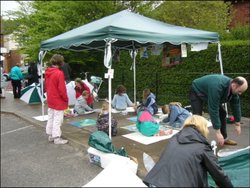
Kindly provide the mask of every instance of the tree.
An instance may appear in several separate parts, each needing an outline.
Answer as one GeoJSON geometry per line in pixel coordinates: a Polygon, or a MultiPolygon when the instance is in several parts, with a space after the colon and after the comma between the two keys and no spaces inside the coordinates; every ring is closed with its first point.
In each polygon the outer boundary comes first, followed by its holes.
{"type": "Polygon", "coordinates": [[[153,17],[164,22],[171,24],[199,29],[217,32],[221,33],[225,32],[231,19],[229,12],[230,8],[230,4],[222,1],[164,1],[161,5],[156,8],[150,16],[153,17]]]}

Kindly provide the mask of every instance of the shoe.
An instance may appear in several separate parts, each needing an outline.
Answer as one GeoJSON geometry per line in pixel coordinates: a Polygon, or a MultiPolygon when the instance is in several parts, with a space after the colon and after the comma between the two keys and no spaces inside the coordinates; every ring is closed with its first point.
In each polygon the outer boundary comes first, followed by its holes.
{"type": "Polygon", "coordinates": [[[68,142],[69,141],[61,138],[55,138],[54,140],[54,144],[67,144],[68,142]]]}
{"type": "Polygon", "coordinates": [[[54,138],[50,135],[49,134],[48,140],[49,142],[53,142],[54,140],[54,138]]]}
{"type": "Polygon", "coordinates": [[[236,142],[232,140],[228,139],[224,141],[224,145],[237,145],[237,142],[236,142]]]}

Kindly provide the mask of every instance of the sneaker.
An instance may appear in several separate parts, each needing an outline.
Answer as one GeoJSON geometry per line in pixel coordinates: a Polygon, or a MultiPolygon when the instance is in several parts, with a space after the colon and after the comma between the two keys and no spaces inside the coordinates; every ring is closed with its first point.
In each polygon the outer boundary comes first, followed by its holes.
{"type": "Polygon", "coordinates": [[[237,142],[236,142],[232,140],[228,139],[224,141],[224,145],[237,145],[237,142]]]}
{"type": "Polygon", "coordinates": [[[54,140],[54,144],[64,144],[68,143],[68,140],[67,140],[60,138],[55,138],[54,140]]]}
{"type": "Polygon", "coordinates": [[[50,135],[49,134],[48,140],[49,142],[53,142],[54,140],[54,138],[50,135]]]}

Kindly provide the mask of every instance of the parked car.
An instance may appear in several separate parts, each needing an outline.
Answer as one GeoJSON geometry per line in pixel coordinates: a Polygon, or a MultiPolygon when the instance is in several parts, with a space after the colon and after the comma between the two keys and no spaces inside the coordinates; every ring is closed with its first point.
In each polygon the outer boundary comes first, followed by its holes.
{"type": "Polygon", "coordinates": [[[10,80],[9,73],[3,72],[3,76],[5,80],[5,81],[9,81],[10,80]]]}

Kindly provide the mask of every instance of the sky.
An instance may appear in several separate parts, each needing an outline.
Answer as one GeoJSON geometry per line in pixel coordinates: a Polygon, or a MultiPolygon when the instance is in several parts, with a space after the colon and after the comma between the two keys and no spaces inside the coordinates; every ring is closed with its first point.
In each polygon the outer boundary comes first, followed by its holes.
{"type": "Polygon", "coordinates": [[[18,9],[19,4],[15,1],[9,1],[1,0],[1,15],[5,13],[5,12],[10,10],[14,10],[14,11],[18,9]]]}

